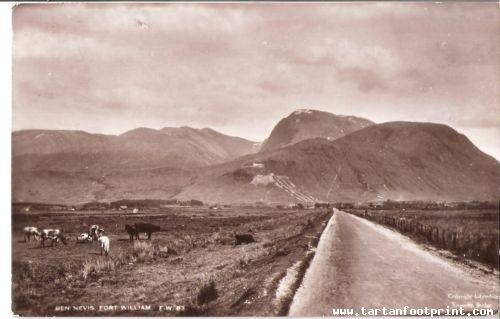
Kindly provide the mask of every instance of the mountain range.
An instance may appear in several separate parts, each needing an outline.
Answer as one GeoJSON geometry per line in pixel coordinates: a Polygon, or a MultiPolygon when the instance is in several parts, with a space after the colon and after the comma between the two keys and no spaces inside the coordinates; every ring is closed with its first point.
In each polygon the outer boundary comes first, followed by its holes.
{"type": "Polygon", "coordinates": [[[258,143],[235,137],[225,135],[208,128],[200,129],[195,129],[188,127],[174,128],[167,127],[158,130],[146,128],[137,128],[119,135],[92,134],[80,131],[29,130],[12,133],[12,153],[14,161],[14,168],[21,170],[49,170],[80,171],[86,169],[123,169],[167,167],[184,168],[210,165],[223,162],[258,150],[258,143]]]}
{"type": "Polygon", "coordinates": [[[13,186],[13,201],[30,201],[72,204],[93,201],[108,201],[120,199],[196,199],[211,203],[251,203],[257,201],[276,203],[328,201],[433,200],[485,200],[498,198],[500,163],[474,146],[468,138],[448,126],[434,123],[396,122],[376,124],[366,119],[350,116],[341,116],[314,110],[299,110],[280,120],[263,144],[225,135],[211,129],[165,128],[158,130],[139,128],[120,135],[91,134],[80,131],[29,130],[12,133],[13,186]]]}

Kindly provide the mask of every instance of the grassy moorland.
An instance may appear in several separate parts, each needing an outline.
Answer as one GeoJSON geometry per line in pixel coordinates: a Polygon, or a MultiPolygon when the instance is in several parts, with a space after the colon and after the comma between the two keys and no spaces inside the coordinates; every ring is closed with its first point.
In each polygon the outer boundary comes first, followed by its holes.
{"type": "Polygon", "coordinates": [[[392,209],[388,210],[364,209],[349,209],[348,212],[393,228],[413,238],[454,253],[456,258],[469,259],[481,262],[487,265],[498,269],[499,265],[499,209],[489,208],[484,209],[435,210],[419,209],[392,209]]]}
{"type": "Polygon", "coordinates": [[[203,208],[175,208],[155,210],[142,210],[138,215],[108,210],[102,211],[23,212],[13,213],[13,274],[13,313],[21,315],[61,315],[68,316],[109,315],[148,316],[201,315],[247,315],[245,316],[285,314],[294,289],[277,294],[278,286],[289,268],[299,263],[306,264],[331,213],[324,210],[303,210],[233,207],[214,211],[203,208]],[[60,228],[70,239],[67,245],[41,248],[39,241],[24,243],[22,229],[27,225],[41,228],[60,228]],[[111,240],[111,251],[108,257],[100,256],[97,243],[76,244],[76,235],[87,231],[92,224],[101,225],[111,240]],[[130,243],[124,225],[136,222],[149,222],[161,226],[162,231],[154,234],[151,241],[144,239],[130,243]],[[256,239],[254,243],[235,245],[234,234],[250,234],[256,239]]]}

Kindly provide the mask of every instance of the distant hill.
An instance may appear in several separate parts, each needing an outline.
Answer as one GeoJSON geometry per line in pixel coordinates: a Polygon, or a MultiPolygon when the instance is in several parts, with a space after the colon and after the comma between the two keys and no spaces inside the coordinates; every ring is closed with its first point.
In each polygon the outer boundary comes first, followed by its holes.
{"type": "Polygon", "coordinates": [[[307,139],[285,147],[234,157],[255,147],[253,142],[223,136],[211,130],[195,130],[187,128],[155,130],[139,129],[112,138],[112,143],[104,136],[91,137],[82,132],[72,132],[68,135],[56,133],[47,140],[33,147],[38,154],[30,153],[29,140],[44,138],[42,132],[30,133],[20,132],[22,139],[13,134],[13,201],[28,201],[75,204],[94,200],[107,201],[123,199],[197,199],[207,203],[251,203],[257,201],[276,203],[334,201],[431,200],[443,201],[498,200],[500,181],[500,162],[478,150],[465,136],[447,126],[431,123],[391,122],[371,125],[334,140],[319,138],[307,139]]]}
{"type": "Polygon", "coordinates": [[[132,130],[117,136],[113,135],[92,134],[81,131],[30,130],[14,132],[12,136],[13,169],[18,171],[37,170],[78,171],[91,169],[141,169],[162,167],[179,168],[186,168],[209,165],[223,162],[255,151],[255,142],[250,141],[237,137],[228,136],[207,128],[203,129],[195,129],[187,127],[179,128],[165,128],[158,130],[146,128],[140,128],[132,130]]]}
{"type": "Polygon", "coordinates": [[[165,128],[158,130],[143,128],[134,129],[118,136],[112,135],[92,134],[81,131],[49,130],[26,130],[12,133],[12,193],[13,201],[31,201],[62,203],[82,203],[87,201],[135,198],[149,198],[168,199],[180,192],[185,185],[189,183],[193,173],[193,168],[227,161],[248,153],[257,151],[253,142],[240,138],[225,135],[210,129],[195,129],[187,127],[165,128]]]}
{"type": "Polygon", "coordinates": [[[284,118],[275,126],[267,140],[263,144],[261,148],[261,152],[272,150],[286,146],[308,139],[320,137],[325,138],[332,141],[355,131],[369,126],[375,124],[367,119],[351,116],[345,116],[337,115],[326,112],[306,109],[293,111],[288,117],[284,118]]]}
{"type": "Polygon", "coordinates": [[[498,199],[500,177],[500,162],[478,150],[466,137],[447,126],[429,123],[392,122],[370,126],[333,141],[320,138],[305,140],[296,144],[269,152],[248,156],[213,168],[179,193],[178,198],[198,198],[205,201],[219,202],[250,202],[260,200],[271,202],[316,201],[371,201],[391,199],[396,200],[457,200],[498,199]]]}

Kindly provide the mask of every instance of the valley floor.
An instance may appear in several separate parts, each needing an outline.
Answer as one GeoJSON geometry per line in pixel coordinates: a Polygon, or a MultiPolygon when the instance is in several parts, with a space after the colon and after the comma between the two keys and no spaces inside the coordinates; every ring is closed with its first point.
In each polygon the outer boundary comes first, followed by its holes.
{"type": "Polygon", "coordinates": [[[13,312],[20,315],[77,316],[101,315],[154,316],[186,315],[249,316],[272,316],[286,313],[294,291],[276,299],[276,290],[288,268],[309,258],[311,249],[315,245],[332,212],[316,210],[289,210],[246,208],[227,208],[216,211],[186,208],[177,210],[143,212],[139,215],[107,211],[99,212],[35,213],[13,215],[13,312]],[[29,225],[44,228],[59,228],[72,239],[64,246],[40,248],[40,242],[23,243],[22,227],[29,225]],[[93,224],[103,226],[111,240],[111,252],[109,257],[100,257],[97,243],[77,244],[74,238],[93,224]],[[154,234],[151,242],[144,239],[130,243],[124,229],[124,224],[132,224],[141,221],[161,225],[162,231],[154,234]],[[257,242],[234,246],[234,234],[251,234],[257,242]]]}

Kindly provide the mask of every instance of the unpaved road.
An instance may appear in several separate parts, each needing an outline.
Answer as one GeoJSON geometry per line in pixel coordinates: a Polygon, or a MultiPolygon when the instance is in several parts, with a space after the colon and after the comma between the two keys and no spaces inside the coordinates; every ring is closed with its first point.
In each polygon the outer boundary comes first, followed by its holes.
{"type": "Polygon", "coordinates": [[[332,316],[332,308],[349,308],[358,311],[362,308],[401,308],[405,306],[416,308],[430,307],[435,308],[457,307],[477,302],[491,304],[495,310],[498,306],[499,285],[497,275],[487,275],[465,268],[426,250],[414,243],[406,237],[384,227],[343,212],[337,211],[324,232],[311,265],[305,275],[303,283],[295,295],[289,312],[290,316],[332,316]]]}

